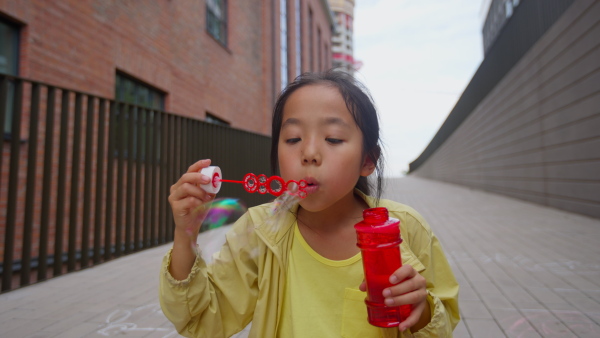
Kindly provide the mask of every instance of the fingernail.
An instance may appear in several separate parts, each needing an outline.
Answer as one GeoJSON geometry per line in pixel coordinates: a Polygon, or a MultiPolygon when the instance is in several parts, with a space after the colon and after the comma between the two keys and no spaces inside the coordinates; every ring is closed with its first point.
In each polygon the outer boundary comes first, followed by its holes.
{"type": "Polygon", "coordinates": [[[385,289],[383,292],[383,296],[386,297],[392,296],[391,295],[391,291],[389,289],[385,289]]]}
{"type": "Polygon", "coordinates": [[[386,306],[393,306],[394,304],[394,303],[393,299],[387,298],[389,299],[385,299],[384,302],[386,306]]]}
{"type": "Polygon", "coordinates": [[[399,282],[397,277],[394,275],[392,275],[389,280],[390,280],[390,283],[395,284],[397,284],[399,282]]]}
{"type": "Polygon", "coordinates": [[[203,175],[202,174],[201,181],[202,183],[207,184],[205,183],[209,183],[211,182],[211,178],[209,176],[203,175]]]}

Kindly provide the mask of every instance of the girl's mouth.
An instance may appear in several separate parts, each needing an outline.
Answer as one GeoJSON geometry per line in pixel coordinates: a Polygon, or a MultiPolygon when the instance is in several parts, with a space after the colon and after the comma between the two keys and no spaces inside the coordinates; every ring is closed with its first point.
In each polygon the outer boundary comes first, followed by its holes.
{"type": "Polygon", "coordinates": [[[314,178],[308,177],[304,179],[307,183],[307,185],[305,189],[306,193],[309,194],[316,192],[319,188],[319,184],[318,183],[314,178]]]}
{"type": "Polygon", "coordinates": [[[308,184],[305,189],[306,193],[309,194],[315,193],[317,191],[319,186],[315,184],[308,184]]]}

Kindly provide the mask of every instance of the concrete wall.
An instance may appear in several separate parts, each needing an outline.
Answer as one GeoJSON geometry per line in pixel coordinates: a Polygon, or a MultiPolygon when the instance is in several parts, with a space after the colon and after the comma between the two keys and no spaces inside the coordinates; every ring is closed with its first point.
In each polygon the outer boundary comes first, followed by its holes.
{"type": "Polygon", "coordinates": [[[415,171],[415,175],[464,185],[600,218],[600,0],[577,0],[487,96],[437,151],[415,171]]]}

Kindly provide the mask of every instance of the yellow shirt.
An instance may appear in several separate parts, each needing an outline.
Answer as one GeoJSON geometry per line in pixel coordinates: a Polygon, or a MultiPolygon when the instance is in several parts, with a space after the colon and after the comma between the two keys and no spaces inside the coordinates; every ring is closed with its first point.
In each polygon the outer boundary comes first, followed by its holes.
{"type": "Polygon", "coordinates": [[[346,337],[350,336],[359,337],[380,337],[380,330],[368,323],[366,307],[364,301],[366,294],[358,289],[364,275],[360,253],[346,260],[331,260],[323,257],[313,250],[303,237],[299,230],[296,222],[294,226],[294,236],[289,257],[287,274],[278,336],[299,338],[306,337],[346,337]]]}

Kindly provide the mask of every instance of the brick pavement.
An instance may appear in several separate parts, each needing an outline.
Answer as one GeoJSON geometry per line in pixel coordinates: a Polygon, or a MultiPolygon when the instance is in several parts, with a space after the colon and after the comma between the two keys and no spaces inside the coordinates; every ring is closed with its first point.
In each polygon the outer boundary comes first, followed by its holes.
{"type": "Polygon", "coordinates": [[[455,331],[455,337],[600,337],[600,220],[586,217],[498,195],[483,192],[455,185],[411,177],[393,180],[389,184],[387,197],[412,206],[423,214],[442,243],[461,287],[460,294],[461,322],[455,331]]]}
{"type": "MultiPolygon", "coordinates": [[[[442,243],[461,286],[460,301],[462,320],[455,332],[456,337],[600,337],[600,220],[594,219],[459,186],[412,177],[389,180],[385,197],[410,205],[423,214],[442,243]]],[[[179,337],[161,312],[157,300],[157,276],[161,259],[169,244],[121,258],[104,264],[0,295],[0,337],[92,337],[115,336],[142,337],[179,337]]],[[[206,255],[220,247],[225,227],[200,235],[200,241],[206,255]]],[[[237,337],[246,337],[244,332],[237,337]]]]}

